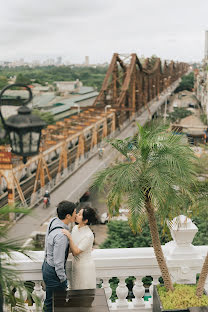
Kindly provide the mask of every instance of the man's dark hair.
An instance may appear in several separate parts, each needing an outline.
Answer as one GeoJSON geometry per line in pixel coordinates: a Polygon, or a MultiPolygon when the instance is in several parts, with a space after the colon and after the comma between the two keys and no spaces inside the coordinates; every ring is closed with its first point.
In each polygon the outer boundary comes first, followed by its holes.
{"type": "Polygon", "coordinates": [[[57,211],[58,218],[61,220],[64,220],[67,214],[70,214],[72,216],[73,213],[76,208],[76,205],[73,203],[66,200],[65,200],[63,201],[62,201],[58,204],[57,211]]]}

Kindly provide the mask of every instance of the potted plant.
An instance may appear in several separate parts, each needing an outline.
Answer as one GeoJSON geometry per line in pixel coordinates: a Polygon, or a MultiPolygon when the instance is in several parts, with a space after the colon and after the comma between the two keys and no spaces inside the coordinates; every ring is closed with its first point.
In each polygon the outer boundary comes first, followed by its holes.
{"type": "Polygon", "coordinates": [[[183,205],[187,204],[187,197],[190,202],[196,203],[193,191],[193,185],[196,180],[196,171],[195,166],[196,158],[192,150],[189,145],[184,143],[180,135],[176,135],[168,131],[168,125],[161,125],[146,127],[138,126],[138,133],[132,138],[130,137],[123,140],[113,139],[109,140],[110,144],[121,154],[122,160],[99,172],[95,177],[94,184],[100,191],[105,190],[107,194],[107,203],[110,217],[119,212],[119,208],[122,201],[126,200],[129,211],[129,216],[128,220],[133,232],[138,232],[146,215],[148,219],[153,247],[157,261],[159,266],[166,290],[172,292],[174,288],[168,269],[161,246],[156,220],[156,212],[163,219],[172,216],[176,216],[183,205]]]}
{"type": "Polygon", "coordinates": [[[190,312],[192,307],[194,307],[195,311],[208,312],[208,297],[205,292],[200,298],[196,294],[196,285],[186,285],[174,284],[174,292],[170,292],[167,294],[165,287],[161,285],[157,286],[154,286],[153,295],[153,312],[168,312],[173,311],[180,312],[178,311],[185,312],[190,312]]]}

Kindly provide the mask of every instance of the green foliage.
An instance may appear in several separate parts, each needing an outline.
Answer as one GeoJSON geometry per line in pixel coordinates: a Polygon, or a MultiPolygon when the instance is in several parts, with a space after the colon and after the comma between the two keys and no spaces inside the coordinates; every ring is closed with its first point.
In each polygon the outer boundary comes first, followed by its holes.
{"type": "Polygon", "coordinates": [[[0,76],[0,89],[2,89],[8,84],[8,80],[7,80],[6,76],[0,76]]]}
{"type": "Polygon", "coordinates": [[[200,115],[200,117],[201,121],[205,124],[203,125],[208,125],[207,114],[204,114],[204,113],[200,115]]]}
{"type": "MultiPolygon", "coordinates": [[[[129,137],[123,140],[117,139],[113,139],[109,140],[110,144],[121,154],[121,161],[106,168],[99,172],[95,177],[94,184],[100,191],[105,190],[107,197],[107,204],[110,217],[116,215],[122,202],[124,202],[128,208],[128,221],[133,233],[138,233],[141,229],[144,223],[146,216],[151,220],[150,217],[156,212],[160,220],[172,219],[191,207],[197,207],[195,193],[192,192],[193,186],[196,181],[196,169],[195,163],[197,160],[193,152],[188,144],[184,144],[182,137],[168,131],[168,125],[158,125],[149,127],[143,127],[138,124],[138,133],[133,137],[129,137]]],[[[157,252],[155,245],[160,243],[156,236],[157,243],[153,239],[153,247],[156,253],[157,259],[161,258],[163,252],[157,252]]],[[[153,238],[154,232],[154,221],[150,221],[149,225],[153,238]]],[[[170,279],[166,281],[163,274],[166,287],[172,288],[170,279]]],[[[165,266],[163,270],[167,270],[165,266]]]]}
{"type": "MultiPolygon", "coordinates": [[[[208,165],[207,167],[208,161],[208,153],[206,152],[207,153],[202,153],[200,157],[199,158],[197,169],[197,173],[199,176],[203,176],[208,177],[208,165]]],[[[208,149],[208,145],[206,144],[207,145],[203,145],[203,148],[208,149]]],[[[206,184],[206,181],[205,182],[206,184]]]]}
{"type": "MultiPolygon", "coordinates": [[[[4,299],[5,303],[11,305],[11,307],[16,307],[20,311],[24,311],[24,301],[22,295],[23,291],[26,291],[29,298],[31,298],[39,305],[40,302],[36,296],[32,295],[33,288],[30,287],[20,280],[17,270],[15,270],[10,262],[12,258],[12,252],[21,252],[27,256],[26,250],[21,246],[22,242],[17,239],[8,240],[7,235],[8,227],[6,226],[2,227],[1,225],[0,230],[0,238],[1,236],[0,245],[0,250],[1,254],[0,261],[0,311],[2,311],[2,294],[4,299]],[[18,291],[20,298],[15,298],[14,293],[18,291]]],[[[21,213],[28,214],[30,209],[21,208],[17,206],[12,207],[8,206],[0,208],[0,220],[5,220],[10,213],[21,213]]]]}
{"type": "Polygon", "coordinates": [[[177,122],[178,122],[182,119],[193,114],[192,112],[184,108],[176,108],[178,107],[174,108],[174,111],[168,114],[168,118],[172,123],[177,122]]]}
{"type": "Polygon", "coordinates": [[[73,81],[77,79],[83,82],[84,85],[94,87],[100,90],[106,73],[107,71],[107,67],[98,67],[94,68],[90,67],[80,67],[62,66],[58,67],[52,66],[47,66],[31,68],[26,66],[27,67],[21,67],[11,68],[5,67],[0,68],[2,74],[8,78],[11,76],[17,76],[17,81],[21,83],[30,83],[31,79],[35,80],[34,82],[44,85],[47,83],[52,84],[56,81],[73,81]]]}
{"type": "MultiPolygon", "coordinates": [[[[205,210],[202,210],[192,218],[192,220],[196,225],[198,228],[198,232],[195,237],[193,241],[193,245],[199,246],[202,245],[208,245],[208,231],[207,222],[208,218],[207,203],[207,198],[204,209],[205,210]]],[[[206,182],[206,192],[208,189],[208,182],[206,182]]],[[[204,186],[205,188],[205,183],[204,186]]]]}
{"type": "Polygon", "coordinates": [[[177,93],[184,90],[193,91],[194,85],[194,72],[192,72],[187,75],[183,76],[180,83],[178,87],[176,88],[175,93],[177,93]]]}
{"type": "Polygon", "coordinates": [[[16,78],[15,84],[16,83],[18,83],[28,85],[32,82],[30,80],[31,78],[27,75],[25,75],[21,73],[19,73],[16,78]]]}
{"type": "Polygon", "coordinates": [[[157,55],[153,54],[149,59],[149,62],[150,68],[154,66],[158,58],[157,55]]]}
{"type": "Polygon", "coordinates": [[[44,121],[48,124],[47,125],[53,124],[55,123],[54,116],[49,112],[43,112],[37,109],[35,109],[31,112],[38,116],[44,121]]]}
{"type": "MultiPolygon", "coordinates": [[[[141,232],[136,234],[133,233],[127,221],[113,220],[115,221],[111,221],[107,224],[108,228],[108,236],[104,242],[99,246],[101,249],[116,248],[131,248],[148,247],[152,247],[151,241],[151,237],[149,227],[147,220],[143,224],[141,232]]],[[[206,208],[197,212],[193,212],[189,215],[198,228],[198,232],[195,237],[193,241],[193,245],[208,245],[208,227],[207,229],[208,212],[206,208]]],[[[162,245],[172,240],[169,229],[163,224],[158,220],[158,229],[162,245]]],[[[204,193],[206,187],[206,191],[208,194],[208,182],[204,183],[201,182],[200,190],[204,193]]]]}
{"type": "Polygon", "coordinates": [[[186,309],[190,307],[195,307],[208,306],[208,298],[205,294],[200,298],[196,296],[196,285],[184,285],[174,284],[174,290],[173,292],[169,291],[167,292],[165,287],[163,286],[157,286],[158,291],[162,304],[164,310],[177,310],[186,309]]]}
{"type": "Polygon", "coordinates": [[[133,138],[127,138],[123,140],[116,139],[112,139],[108,142],[123,156],[124,162],[117,163],[101,171],[96,175],[94,183],[100,191],[104,189],[107,193],[107,203],[110,215],[116,214],[121,203],[125,201],[129,211],[129,223],[134,233],[139,232],[146,216],[145,203],[147,193],[152,204],[162,220],[176,216],[183,210],[188,210],[190,203],[187,199],[194,202],[194,196],[191,192],[193,183],[195,183],[195,178],[196,170],[194,160],[197,161],[191,148],[183,142],[183,138],[167,131],[167,126],[160,125],[160,126],[149,128],[142,127],[138,124],[138,134],[133,138]],[[129,156],[133,157],[135,161],[129,161],[129,156]]]}
{"type": "MultiPolygon", "coordinates": [[[[103,249],[106,248],[131,248],[148,247],[152,247],[151,241],[151,237],[148,222],[147,220],[144,221],[141,232],[136,234],[133,233],[127,221],[113,220],[115,221],[111,221],[107,224],[108,228],[108,236],[107,238],[99,247],[103,249]]],[[[164,232],[164,227],[158,221],[158,228],[160,235],[161,239],[161,243],[164,244],[169,241],[171,240],[171,238],[169,230],[165,231],[164,232]]]]}

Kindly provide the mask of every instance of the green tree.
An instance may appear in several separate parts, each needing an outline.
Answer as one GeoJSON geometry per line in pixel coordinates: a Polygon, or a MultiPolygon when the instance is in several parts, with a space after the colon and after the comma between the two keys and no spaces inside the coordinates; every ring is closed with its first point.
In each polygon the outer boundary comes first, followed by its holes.
{"type": "Polygon", "coordinates": [[[8,81],[6,77],[4,76],[0,76],[0,89],[3,89],[8,83],[8,81]]]}
{"type": "Polygon", "coordinates": [[[207,114],[203,113],[200,115],[200,117],[201,121],[206,125],[208,125],[207,114]]]}
{"type": "MultiPolygon", "coordinates": [[[[142,231],[138,233],[133,233],[127,221],[115,220],[110,221],[107,225],[108,229],[107,233],[108,235],[106,240],[98,247],[102,249],[117,248],[131,248],[148,247],[152,247],[151,236],[148,224],[148,220],[146,219],[142,227],[142,231]]],[[[198,232],[194,239],[193,244],[194,246],[208,245],[208,230],[207,226],[208,214],[207,208],[190,216],[192,220],[198,228],[198,232]]],[[[159,234],[163,245],[173,239],[172,238],[169,229],[167,228],[164,229],[164,225],[157,218],[157,222],[159,234]]],[[[203,193],[205,191],[201,188],[206,188],[206,192],[208,193],[208,182],[200,182],[199,192],[201,189],[203,193]]]]}
{"type": "Polygon", "coordinates": [[[174,108],[174,111],[168,114],[168,118],[172,123],[177,122],[181,121],[180,120],[193,114],[192,112],[187,110],[188,109],[182,108],[176,108],[178,107],[174,108]]]}
{"type": "Polygon", "coordinates": [[[134,233],[139,231],[146,216],[148,219],[154,252],[167,290],[173,290],[173,286],[161,246],[156,219],[155,210],[162,220],[163,219],[177,215],[175,208],[181,205],[184,201],[184,194],[188,194],[191,198],[191,186],[195,181],[194,154],[190,147],[182,142],[181,137],[167,131],[168,126],[160,126],[148,128],[138,125],[138,134],[133,138],[127,138],[123,140],[113,139],[108,142],[123,156],[126,161],[117,163],[99,172],[95,178],[94,184],[100,190],[105,189],[107,193],[107,203],[110,216],[111,215],[118,213],[122,201],[127,201],[129,212],[129,223],[134,233]]]}
{"type": "Polygon", "coordinates": [[[49,66],[37,67],[33,68],[27,67],[23,67],[19,66],[21,67],[9,68],[7,67],[1,68],[1,75],[8,78],[12,76],[17,76],[17,82],[24,83],[30,83],[31,79],[33,79],[37,82],[44,85],[47,81],[50,85],[55,81],[64,80],[62,81],[67,81],[79,79],[85,84],[83,85],[91,86],[95,87],[99,89],[101,86],[107,71],[107,67],[98,67],[94,68],[90,67],[87,68],[83,67],[61,66],[62,67],[49,66]]]}
{"type": "MultiPolygon", "coordinates": [[[[98,248],[104,249],[113,248],[131,248],[148,247],[152,247],[151,237],[148,224],[148,220],[146,219],[142,227],[142,231],[138,233],[133,233],[127,221],[114,220],[109,222],[107,225],[108,227],[108,235],[106,239],[98,248]]],[[[161,243],[164,244],[170,241],[171,237],[169,229],[166,231],[164,231],[164,228],[160,222],[157,222],[158,226],[159,233],[161,238],[161,243]]]]}
{"type": "Polygon", "coordinates": [[[174,92],[177,93],[184,90],[193,91],[194,85],[194,72],[192,72],[187,75],[183,76],[179,85],[174,92]]]}
{"type": "MultiPolygon", "coordinates": [[[[208,276],[208,252],[207,254],[202,267],[197,285],[196,294],[199,298],[200,297],[202,296],[204,292],[204,288],[207,276],[208,276]]],[[[205,217],[204,220],[207,220],[207,201],[208,197],[207,192],[208,181],[205,181],[198,186],[199,199],[202,203],[202,207],[204,207],[204,211],[202,211],[201,215],[205,217]],[[203,194],[203,195],[200,195],[200,193],[203,194]]],[[[203,221],[200,225],[203,230],[203,228],[207,230],[207,224],[205,225],[203,221]]],[[[204,233],[205,237],[206,239],[207,237],[207,233],[204,233]]]]}
{"type": "Polygon", "coordinates": [[[25,75],[21,73],[19,73],[16,78],[16,81],[15,82],[17,83],[29,85],[31,82],[29,78],[25,75]]]}
{"type": "Polygon", "coordinates": [[[37,109],[34,109],[33,112],[35,114],[38,116],[47,123],[47,125],[53,124],[55,123],[54,116],[49,112],[43,112],[37,109]]]}

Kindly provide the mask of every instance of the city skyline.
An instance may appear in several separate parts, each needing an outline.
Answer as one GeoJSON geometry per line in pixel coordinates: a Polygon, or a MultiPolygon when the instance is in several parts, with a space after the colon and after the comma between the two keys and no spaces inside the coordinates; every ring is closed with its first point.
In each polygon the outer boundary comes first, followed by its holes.
{"type": "Polygon", "coordinates": [[[61,56],[66,62],[83,64],[85,55],[89,55],[91,64],[110,62],[113,53],[137,53],[138,57],[142,55],[148,57],[154,54],[163,59],[169,59],[192,62],[201,61],[204,55],[204,46],[205,32],[208,28],[207,18],[208,4],[207,0],[200,0],[196,2],[192,0],[175,1],[159,0],[133,0],[129,1],[123,0],[98,0],[78,0],[74,1],[56,0],[51,4],[48,0],[31,2],[29,6],[25,0],[8,0],[3,6],[0,14],[1,18],[0,23],[1,46],[0,61],[12,61],[22,58],[29,62],[36,60],[42,61],[48,58],[56,59],[61,56]]]}

